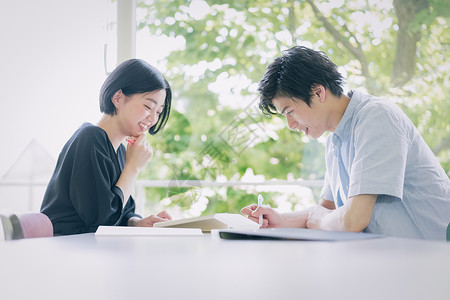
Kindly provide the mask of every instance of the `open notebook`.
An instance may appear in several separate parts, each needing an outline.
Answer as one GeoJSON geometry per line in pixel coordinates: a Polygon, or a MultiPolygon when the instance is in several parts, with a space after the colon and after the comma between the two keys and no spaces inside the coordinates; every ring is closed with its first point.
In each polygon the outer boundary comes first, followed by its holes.
{"type": "Polygon", "coordinates": [[[217,214],[205,216],[168,221],[156,223],[154,225],[155,228],[198,228],[205,232],[210,232],[215,229],[238,229],[245,230],[258,229],[260,225],[239,214],[217,213],[217,214]]]}

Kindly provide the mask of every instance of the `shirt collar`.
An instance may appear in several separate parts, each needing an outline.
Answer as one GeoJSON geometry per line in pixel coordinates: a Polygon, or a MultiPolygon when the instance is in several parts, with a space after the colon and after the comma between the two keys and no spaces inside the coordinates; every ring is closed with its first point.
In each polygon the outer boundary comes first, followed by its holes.
{"type": "Polygon", "coordinates": [[[360,91],[350,90],[347,95],[350,97],[350,101],[345,111],[343,116],[335,130],[333,134],[333,141],[336,145],[337,137],[341,142],[345,142],[349,139],[351,132],[351,124],[356,107],[363,101],[363,95],[360,91]]]}

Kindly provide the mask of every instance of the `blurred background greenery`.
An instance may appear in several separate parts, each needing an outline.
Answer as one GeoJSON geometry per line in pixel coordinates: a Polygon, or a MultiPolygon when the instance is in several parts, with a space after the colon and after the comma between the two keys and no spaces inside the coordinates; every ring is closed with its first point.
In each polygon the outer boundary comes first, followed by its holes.
{"type": "MultiPolygon", "coordinates": [[[[138,43],[153,41],[147,46],[149,53],[162,47],[164,41],[173,41],[174,45],[158,63],[157,67],[163,71],[174,92],[174,108],[164,133],[150,139],[156,153],[139,179],[162,180],[271,180],[322,179],[324,174],[324,136],[316,141],[290,131],[279,117],[267,118],[258,112],[256,88],[268,64],[284,50],[295,45],[303,45],[325,52],[339,67],[340,72],[347,78],[345,90],[357,89],[379,96],[384,96],[396,102],[412,120],[449,175],[450,169],[449,52],[450,46],[449,21],[450,12],[448,1],[428,0],[389,0],[385,1],[355,0],[307,1],[285,0],[250,0],[206,1],[156,0],[152,1],[137,1],[138,43]]],[[[154,209],[167,209],[184,217],[221,212],[238,213],[242,207],[256,201],[256,193],[263,192],[267,204],[291,210],[311,205],[319,199],[320,187],[270,187],[238,186],[233,187],[159,188],[146,188],[146,211],[154,213],[154,209]]]]}

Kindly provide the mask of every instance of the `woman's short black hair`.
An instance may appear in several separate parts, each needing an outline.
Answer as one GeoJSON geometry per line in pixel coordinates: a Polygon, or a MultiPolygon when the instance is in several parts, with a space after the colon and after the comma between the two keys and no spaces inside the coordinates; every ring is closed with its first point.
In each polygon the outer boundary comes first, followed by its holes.
{"type": "Polygon", "coordinates": [[[337,67],[322,51],[317,51],[301,46],[296,46],[287,50],[283,51],[282,56],[275,59],[267,68],[266,72],[259,84],[258,89],[260,96],[259,107],[265,115],[273,115],[277,114],[276,108],[271,101],[276,97],[281,96],[300,99],[310,106],[312,90],[316,85],[321,85],[328,89],[333,95],[340,96],[343,92],[344,77],[337,71],[337,67]]]}
{"type": "Polygon", "coordinates": [[[169,118],[171,106],[172,94],[171,89],[169,84],[160,71],[143,60],[137,59],[131,59],[122,63],[111,72],[101,87],[100,96],[100,112],[112,115],[116,114],[116,108],[111,100],[117,91],[121,90],[124,95],[128,96],[139,93],[145,93],[164,89],[166,93],[165,101],[163,110],[160,115],[157,123],[149,129],[149,133],[153,135],[163,128],[169,118]]]}

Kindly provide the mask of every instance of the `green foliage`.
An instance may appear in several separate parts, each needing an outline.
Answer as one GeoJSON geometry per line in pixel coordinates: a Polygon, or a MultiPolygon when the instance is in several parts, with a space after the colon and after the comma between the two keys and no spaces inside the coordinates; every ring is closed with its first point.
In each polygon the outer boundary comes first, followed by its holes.
{"type": "MultiPolygon", "coordinates": [[[[138,29],[148,29],[153,36],[182,37],[184,42],[180,50],[171,51],[163,61],[167,69],[165,74],[173,89],[175,106],[180,110],[174,110],[163,134],[149,138],[156,152],[141,178],[174,180],[227,178],[239,181],[250,169],[254,174],[263,176],[266,180],[274,178],[283,179],[291,178],[320,179],[324,175],[323,141],[311,141],[287,129],[280,117],[267,118],[260,115],[257,108],[255,86],[261,78],[267,65],[284,49],[300,44],[324,51],[341,69],[347,79],[347,88],[359,88],[397,101],[412,120],[440,160],[446,172],[450,172],[449,75],[448,59],[449,55],[448,5],[443,1],[429,1],[430,7],[418,15],[411,28],[422,32],[416,59],[416,72],[412,80],[401,88],[393,88],[391,77],[394,62],[398,21],[391,2],[385,1],[343,1],[339,6],[336,1],[316,1],[319,11],[337,32],[333,34],[326,29],[308,1],[278,0],[251,0],[207,1],[209,11],[202,15],[190,10],[193,1],[156,0],[152,1],[137,1],[140,14],[138,29]],[[248,80],[248,84],[228,91],[231,95],[226,101],[211,89],[211,84],[229,79],[240,75],[241,81],[248,80]],[[343,37],[355,48],[360,48],[368,65],[368,74],[363,74],[361,62],[337,36],[343,37]],[[235,99],[242,99],[242,104],[236,109],[235,99]],[[192,69],[203,70],[199,74],[192,69]]],[[[218,212],[239,212],[240,208],[255,201],[257,194],[236,188],[212,190],[205,196],[203,214],[218,212]]],[[[204,189],[191,188],[147,189],[147,196],[154,203],[170,196],[169,204],[187,210],[197,201],[197,197],[204,189]]],[[[270,197],[278,198],[280,193],[267,193],[268,203],[275,204],[270,197]]],[[[312,192],[317,196],[317,189],[312,192]]]]}

